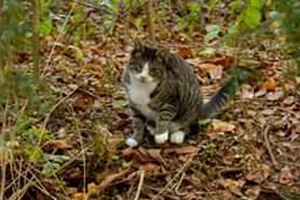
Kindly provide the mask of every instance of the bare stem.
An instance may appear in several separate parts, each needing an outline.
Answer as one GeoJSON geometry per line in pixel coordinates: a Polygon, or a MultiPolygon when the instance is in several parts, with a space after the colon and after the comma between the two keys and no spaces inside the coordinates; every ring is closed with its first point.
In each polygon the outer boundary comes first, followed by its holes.
{"type": "Polygon", "coordinates": [[[39,65],[40,58],[39,57],[39,46],[40,48],[39,39],[39,26],[40,8],[40,0],[32,0],[33,5],[33,9],[32,28],[33,31],[32,46],[33,61],[34,67],[34,73],[38,78],[40,74],[39,65]]]}
{"type": "Polygon", "coordinates": [[[148,27],[150,40],[153,42],[155,41],[155,29],[153,15],[153,7],[152,0],[148,0],[147,5],[147,11],[148,27]]]}

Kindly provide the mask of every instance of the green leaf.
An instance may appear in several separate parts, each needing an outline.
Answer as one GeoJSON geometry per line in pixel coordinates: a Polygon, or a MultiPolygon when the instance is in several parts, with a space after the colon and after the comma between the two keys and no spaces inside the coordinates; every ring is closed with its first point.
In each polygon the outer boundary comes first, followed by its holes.
{"type": "Polygon", "coordinates": [[[253,29],[257,27],[260,23],[261,17],[261,11],[258,9],[254,7],[249,7],[246,11],[243,19],[245,24],[248,28],[253,29]]]}
{"type": "Polygon", "coordinates": [[[127,101],[123,100],[115,100],[112,104],[113,108],[117,109],[120,108],[126,107],[128,105],[127,101]]]}
{"type": "Polygon", "coordinates": [[[191,2],[187,4],[187,6],[190,12],[191,11],[193,13],[197,13],[199,8],[199,6],[197,2],[191,2]]]}
{"type": "Polygon", "coordinates": [[[49,19],[44,19],[44,20],[40,25],[40,32],[43,37],[49,36],[51,32],[53,29],[53,27],[52,20],[48,18],[49,19]]]}
{"type": "Polygon", "coordinates": [[[274,20],[280,20],[281,18],[281,14],[277,11],[272,11],[269,13],[269,17],[274,20]]]}
{"type": "Polygon", "coordinates": [[[213,39],[218,38],[219,34],[221,31],[221,30],[220,26],[216,25],[207,25],[206,28],[205,28],[208,33],[207,34],[204,39],[205,42],[208,42],[213,39]]]}
{"type": "Polygon", "coordinates": [[[214,9],[219,2],[219,0],[210,0],[209,3],[209,7],[212,9],[214,9]]]}
{"type": "Polygon", "coordinates": [[[250,0],[250,7],[254,7],[258,9],[261,9],[264,3],[264,1],[262,0],[250,0]]]}

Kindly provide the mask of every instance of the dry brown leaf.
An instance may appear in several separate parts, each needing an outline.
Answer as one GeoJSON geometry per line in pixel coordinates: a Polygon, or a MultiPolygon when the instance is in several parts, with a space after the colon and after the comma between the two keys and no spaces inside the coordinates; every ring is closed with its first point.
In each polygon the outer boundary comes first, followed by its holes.
{"type": "Polygon", "coordinates": [[[216,65],[220,65],[224,67],[228,67],[232,65],[234,62],[234,57],[228,56],[224,56],[226,57],[216,58],[210,61],[212,63],[216,65]]]}
{"type": "Polygon", "coordinates": [[[140,166],[140,170],[144,170],[148,176],[149,175],[158,174],[160,170],[160,166],[156,164],[152,163],[147,163],[145,164],[140,166]]]}
{"type": "Polygon", "coordinates": [[[150,156],[152,158],[160,163],[161,163],[166,167],[167,165],[165,161],[161,155],[161,149],[150,149],[149,148],[148,153],[150,156]]]}
{"type": "Polygon", "coordinates": [[[276,101],[281,99],[282,97],[283,99],[284,93],[282,91],[278,91],[276,92],[271,92],[267,94],[267,99],[270,101],[276,101]]]}
{"type": "Polygon", "coordinates": [[[140,163],[145,163],[151,161],[151,159],[149,155],[148,156],[147,151],[145,151],[140,148],[141,149],[135,150],[137,149],[126,149],[122,151],[122,154],[124,158],[130,160],[134,160],[140,163]]]}
{"type": "Polygon", "coordinates": [[[287,185],[291,185],[293,182],[293,176],[289,167],[285,166],[285,167],[281,169],[280,173],[279,182],[282,184],[287,185]]]}
{"type": "Polygon", "coordinates": [[[277,187],[275,183],[269,182],[264,182],[262,185],[262,186],[264,189],[276,191],[277,189],[277,187]]]}
{"type": "Polygon", "coordinates": [[[253,99],[254,97],[254,91],[253,87],[246,85],[242,88],[241,97],[243,99],[253,99]]]}
{"type": "Polygon", "coordinates": [[[218,80],[222,78],[223,68],[221,65],[217,65],[209,63],[204,63],[200,65],[199,68],[203,71],[209,74],[212,79],[214,80],[218,80]]]}
{"type": "Polygon", "coordinates": [[[191,49],[182,47],[183,48],[179,48],[178,52],[178,56],[180,57],[187,58],[193,57],[193,53],[192,53],[191,49]]]}
{"type": "Polygon", "coordinates": [[[75,193],[72,198],[72,200],[84,200],[85,198],[84,197],[84,193],[75,193]]]}
{"type": "Polygon", "coordinates": [[[249,190],[246,190],[245,194],[252,199],[255,200],[259,197],[261,191],[261,187],[257,185],[253,187],[248,189],[249,190]]]}
{"type": "Polygon", "coordinates": [[[211,130],[209,131],[214,132],[221,132],[234,133],[235,131],[235,127],[236,129],[235,125],[231,124],[232,123],[225,122],[218,120],[213,120],[212,124],[211,125],[211,130]]]}
{"type": "Polygon", "coordinates": [[[274,78],[272,77],[268,78],[262,85],[261,88],[267,91],[275,91],[277,84],[274,78]]]}
{"type": "Polygon", "coordinates": [[[88,197],[94,196],[97,196],[99,193],[99,186],[92,182],[93,183],[89,183],[88,186],[88,195],[87,193],[88,197]]]}
{"type": "Polygon", "coordinates": [[[198,151],[199,150],[198,147],[194,146],[183,146],[185,147],[180,147],[176,149],[177,154],[196,154],[198,151]]]}
{"type": "Polygon", "coordinates": [[[222,200],[232,200],[233,199],[232,196],[233,196],[232,193],[226,190],[222,190],[219,195],[222,200]]]}
{"type": "Polygon", "coordinates": [[[233,194],[240,196],[242,195],[241,191],[240,191],[244,185],[245,183],[245,181],[241,180],[237,181],[230,179],[221,179],[217,180],[217,182],[218,184],[226,189],[230,190],[233,194]]]}
{"type": "Polygon", "coordinates": [[[255,97],[260,97],[264,96],[267,92],[265,89],[261,89],[255,93],[255,97]]]}
{"type": "Polygon", "coordinates": [[[53,149],[57,149],[64,150],[72,148],[72,145],[70,144],[69,143],[67,140],[59,139],[61,140],[52,140],[46,143],[43,148],[50,149],[50,148],[53,149]]]}
{"type": "Polygon", "coordinates": [[[246,179],[249,181],[252,181],[259,184],[266,180],[270,175],[271,173],[271,168],[267,165],[261,165],[260,169],[258,169],[249,173],[246,175],[246,179]]]}
{"type": "Polygon", "coordinates": [[[289,96],[285,98],[283,102],[284,105],[289,106],[295,103],[295,97],[293,96],[289,96]]]}
{"type": "Polygon", "coordinates": [[[129,173],[130,173],[130,170],[126,169],[128,170],[125,170],[118,172],[110,174],[104,178],[104,179],[100,184],[98,188],[99,188],[99,191],[101,191],[105,189],[111,185],[111,184],[117,180],[119,180],[123,178],[129,173]]]}

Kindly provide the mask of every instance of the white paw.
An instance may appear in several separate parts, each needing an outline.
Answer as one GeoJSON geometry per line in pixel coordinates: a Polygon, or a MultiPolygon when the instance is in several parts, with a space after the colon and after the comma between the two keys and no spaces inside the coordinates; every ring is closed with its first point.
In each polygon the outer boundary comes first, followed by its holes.
{"type": "Polygon", "coordinates": [[[147,125],[146,126],[147,130],[149,131],[150,135],[154,135],[155,133],[155,128],[151,126],[147,125]]]}
{"type": "Polygon", "coordinates": [[[185,132],[179,131],[175,132],[171,135],[170,141],[173,143],[174,143],[178,144],[183,143],[185,136],[185,132]]]}
{"type": "Polygon", "coordinates": [[[129,138],[125,140],[127,141],[125,142],[127,146],[131,147],[135,147],[138,146],[138,142],[133,138],[129,138]]]}
{"type": "Polygon", "coordinates": [[[155,136],[155,142],[158,144],[162,144],[164,143],[168,140],[169,136],[168,130],[167,132],[160,134],[155,134],[154,138],[155,136]]]}

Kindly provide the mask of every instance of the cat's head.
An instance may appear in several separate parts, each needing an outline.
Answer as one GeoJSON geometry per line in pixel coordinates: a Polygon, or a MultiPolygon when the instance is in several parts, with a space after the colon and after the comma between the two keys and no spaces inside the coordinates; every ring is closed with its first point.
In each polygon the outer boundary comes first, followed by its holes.
{"type": "Polygon", "coordinates": [[[133,52],[132,50],[131,56],[128,67],[131,74],[133,76],[138,80],[143,83],[152,82],[159,82],[164,79],[165,79],[167,75],[167,71],[166,60],[169,54],[168,50],[164,49],[160,49],[142,44],[139,40],[135,40],[134,47],[133,52]]]}

